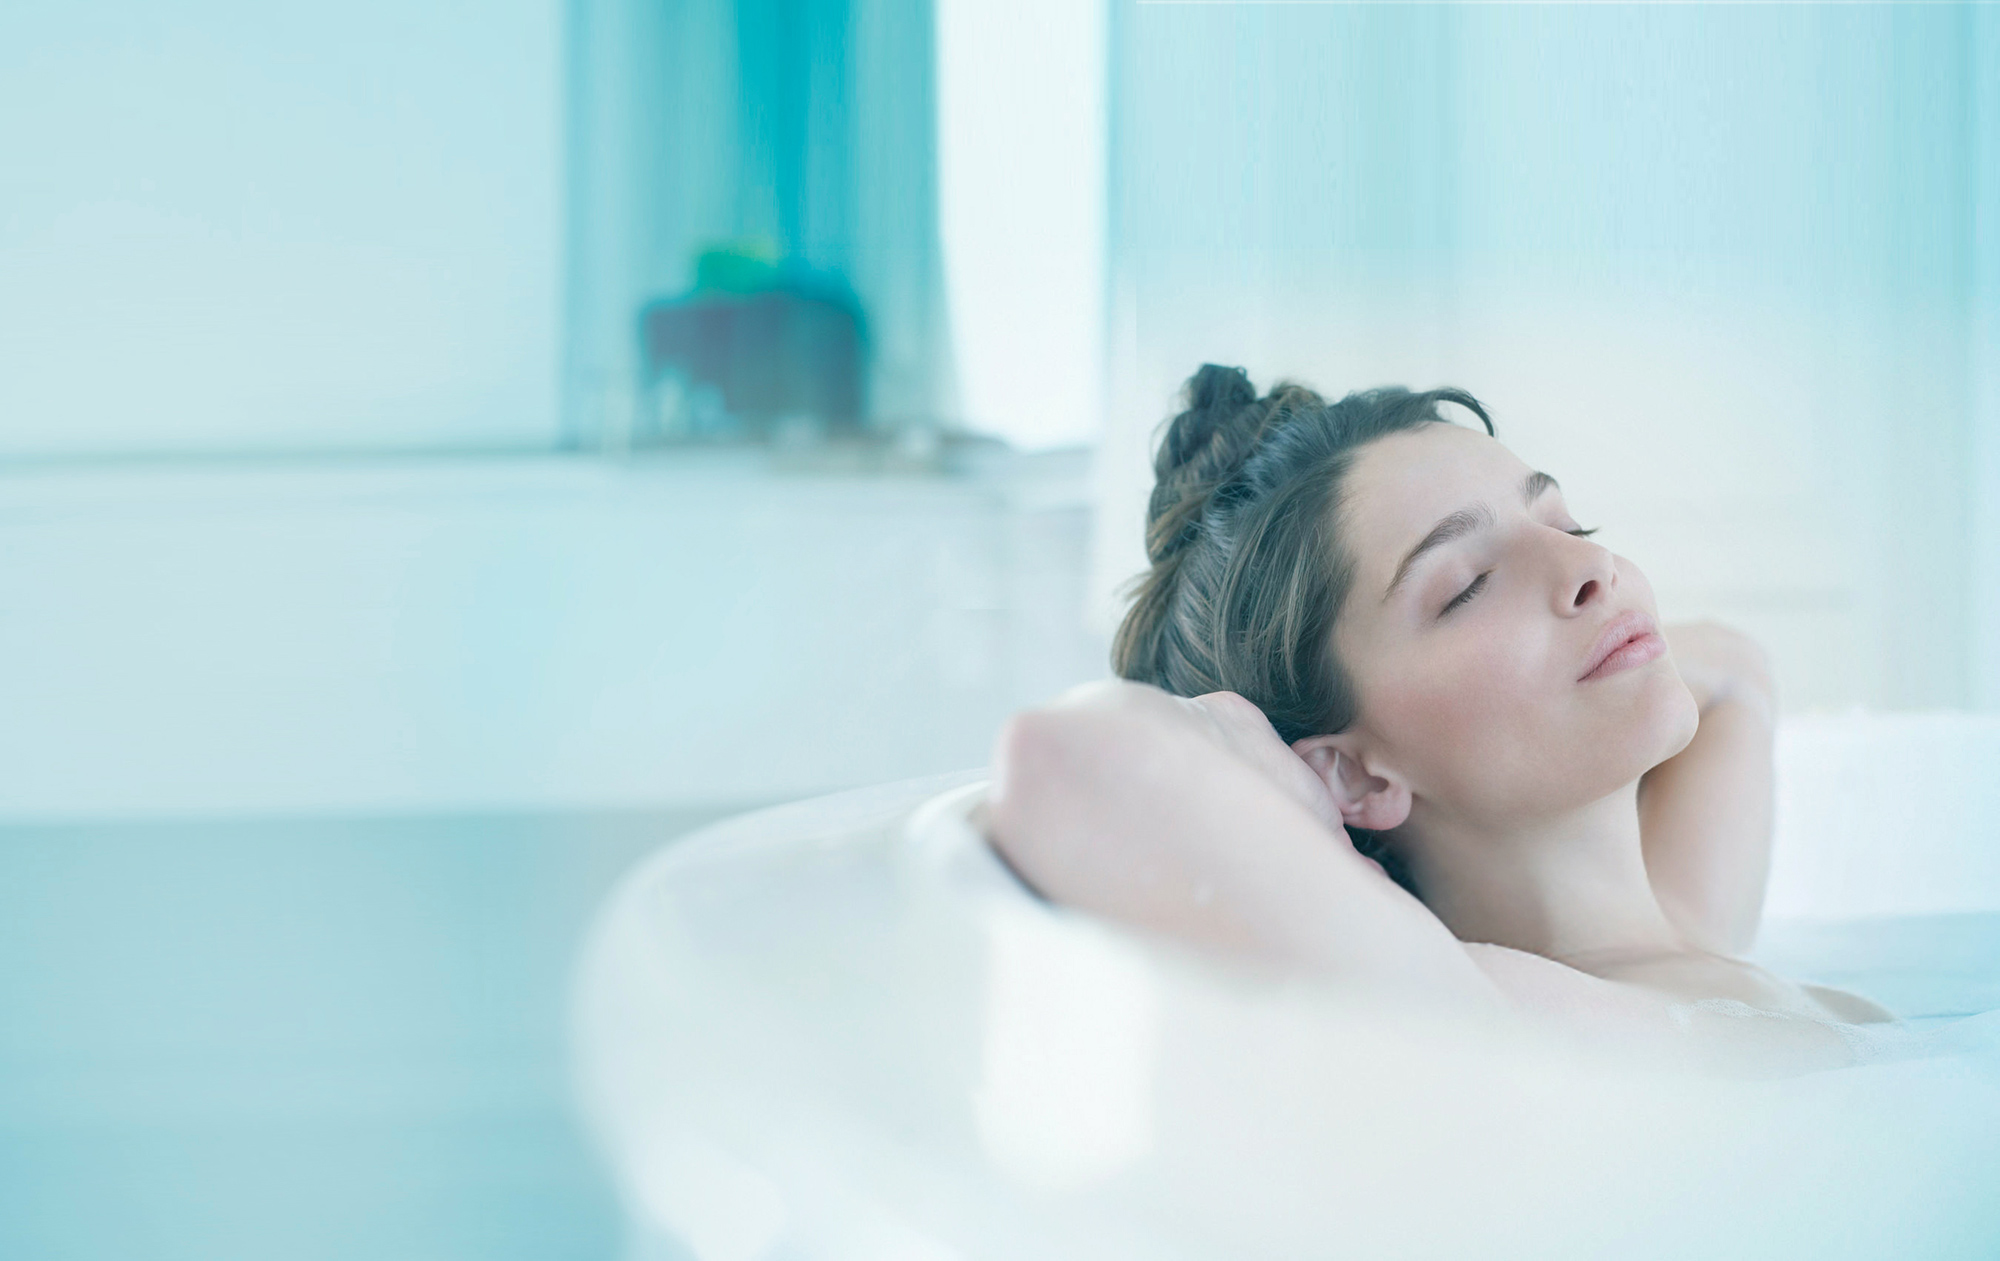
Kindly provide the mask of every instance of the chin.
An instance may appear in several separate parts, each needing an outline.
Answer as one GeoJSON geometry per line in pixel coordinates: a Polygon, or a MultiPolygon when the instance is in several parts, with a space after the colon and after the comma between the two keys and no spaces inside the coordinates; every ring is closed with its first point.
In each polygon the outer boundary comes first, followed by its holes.
{"type": "Polygon", "coordinates": [[[1589,767],[1587,791],[1579,791],[1578,799],[1598,796],[1635,781],[1688,746],[1697,729],[1699,713],[1693,697],[1677,673],[1669,669],[1643,681],[1643,686],[1626,691],[1614,713],[1600,712],[1584,742],[1590,752],[1578,749],[1575,764],[1589,767]]]}

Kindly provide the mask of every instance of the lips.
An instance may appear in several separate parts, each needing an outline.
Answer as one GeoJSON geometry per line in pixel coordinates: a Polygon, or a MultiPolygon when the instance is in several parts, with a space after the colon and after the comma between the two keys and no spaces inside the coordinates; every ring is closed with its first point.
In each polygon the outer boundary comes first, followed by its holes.
{"type": "Polygon", "coordinates": [[[1639,610],[1628,610],[1612,619],[1593,645],[1578,681],[1590,681],[1654,659],[1664,653],[1665,645],[1652,618],[1639,610]]]}

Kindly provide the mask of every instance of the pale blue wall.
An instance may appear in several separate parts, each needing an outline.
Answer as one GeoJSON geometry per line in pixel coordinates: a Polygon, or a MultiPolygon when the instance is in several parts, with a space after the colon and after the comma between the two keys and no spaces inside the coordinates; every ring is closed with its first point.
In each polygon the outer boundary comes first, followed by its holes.
{"type": "Polygon", "coordinates": [[[507,0],[474,6],[363,0],[331,7],[203,0],[163,5],[129,0],[15,0],[0,8],[0,426],[0,455],[543,446],[555,443],[562,198],[561,4],[554,0],[507,0]]]}
{"type": "Polygon", "coordinates": [[[1973,6],[1136,6],[1118,6],[1117,246],[1126,259],[1195,252],[1221,265],[1247,251],[1296,252],[1314,281],[1432,283],[1491,272],[1506,278],[1823,287],[1832,283],[1891,301],[1964,300],[1979,138],[1972,103],[1987,70],[1972,55],[1984,19],[1973,6]]]}

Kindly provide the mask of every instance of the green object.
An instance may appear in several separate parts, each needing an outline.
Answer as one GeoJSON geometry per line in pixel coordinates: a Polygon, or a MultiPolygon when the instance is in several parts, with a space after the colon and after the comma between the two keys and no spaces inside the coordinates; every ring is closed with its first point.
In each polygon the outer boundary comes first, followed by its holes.
{"type": "Polygon", "coordinates": [[[703,249],[696,258],[695,294],[714,293],[751,294],[772,291],[780,286],[779,254],[775,243],[763,238],[746,238],[703,249]]]}

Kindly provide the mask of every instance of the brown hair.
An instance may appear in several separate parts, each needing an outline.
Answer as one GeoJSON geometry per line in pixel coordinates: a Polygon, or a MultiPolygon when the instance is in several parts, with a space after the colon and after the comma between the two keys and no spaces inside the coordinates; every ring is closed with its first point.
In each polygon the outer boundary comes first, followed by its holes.
{"type": "MultiPolygon", "coordinates": [[[[1184,386],[1185,409],[1171,420],[1155,457],[1156,482],[1149,506],[1146,543],[1151,569],[1136,582],[1136,599],[1112,643],[1115,673],[1184,696],[1233,690],[1259,706],[1287,744],[1310,735],[1343,731],[1354,721],[1358,705],[1352,681],[1333,651],[1333,629],[1352,581],[1354,564],[1341,539],[1342,484],[1360,446],[1384,435],[1444,421],[1437,406],[1453,403],[1477,415],[1491,435],[1492,420],[1473,395],[1449,388],[1417,393],[1394,387],[1352,393],[1332,404],[1302,385],[1282,381],[1260,399],[1243,369],[1205,364],[1184,386]]],[[[1407,873],[1372,833],[1350,829],[1357,846],[1410,888],[1407,873]]]]}

